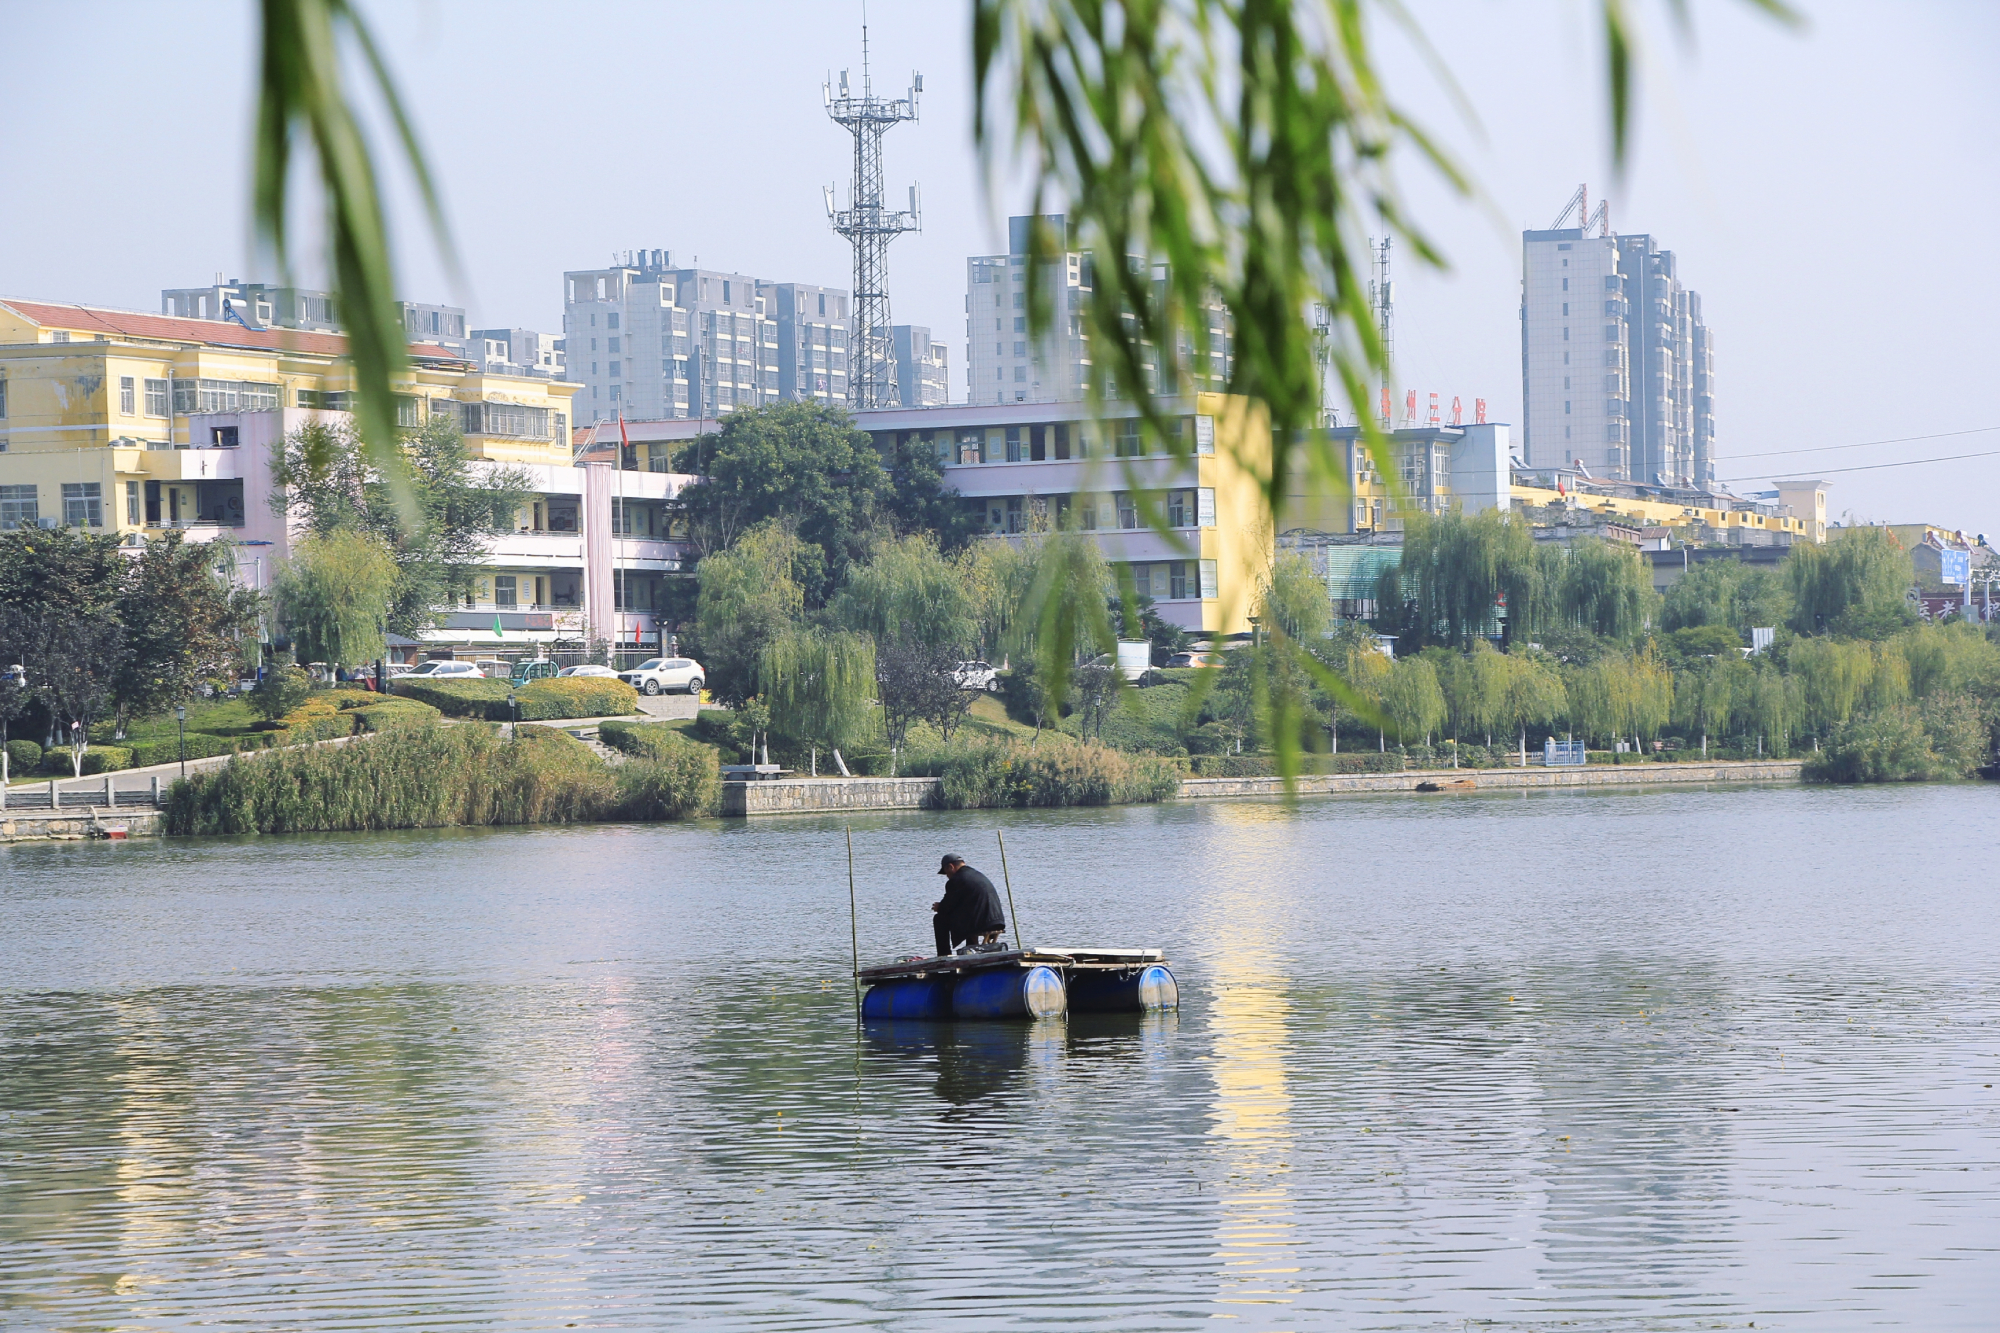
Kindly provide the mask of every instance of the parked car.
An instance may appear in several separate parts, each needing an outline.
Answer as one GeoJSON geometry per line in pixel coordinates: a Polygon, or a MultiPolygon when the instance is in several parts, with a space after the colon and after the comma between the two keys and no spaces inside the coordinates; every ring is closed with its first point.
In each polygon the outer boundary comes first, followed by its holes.
{"type": "Polygon", "coordinates": [[[668,690],[683,690],[692,695],[698,695],[703,687],[705,673],[700,663],[690,658],[673,657],[648,659],[632,669],[619,673],[619,678],[647,695],[656,695],[668,690]]]}
{"type": "Polygon", "coordinates": [[[958,687],[965,690],[989,691],[997,688],[997,669],[982,660],[960,661],[953,675],[958,687]]]}
{"type": "Polygon", "coordinates": [[[553,662],[539,659],[522,659],[514,662],[510,677],[513,683],[519,685],[535,679],[555,678],[559,670],[553,662]]]}
{"type": "Polygon", "coordinates": [[[1180,652],[1170,656],[1166,664],[1167,668],[1195,668],[1221,665],[1223,660],[1218,654],[1203,652],[1180,652]]]}
{"type": "Polygon", "coordinates": [[[463,679],[481,678],[483,674],[476,663],[437,659],[425,663],[414,671],[408,673],[406,679],[436,679],[440,678],[463,679]]]}
{"type": "Polygon", "coordinates": [[[583,664],[562,669],[559,678],[584,677],[617,677],[619,673],[608,667],[594,664],[583,664]]]}
{"type": "Polygon", "coordinates": [[[498,659],[478,659],[474,664],[483,676],[492,679],[507,679],[511,676],[512,665],[509,661],[498,659]]]}

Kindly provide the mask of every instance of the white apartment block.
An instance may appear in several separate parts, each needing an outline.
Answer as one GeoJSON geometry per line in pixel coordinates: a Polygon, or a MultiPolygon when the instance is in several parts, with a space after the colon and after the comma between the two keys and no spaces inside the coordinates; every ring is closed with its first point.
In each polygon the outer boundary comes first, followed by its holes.
{"type": "Polygon", "coordinates": [[[568,378],[584,386],[575,403],[579,424],[624,418],[655,420],[715,417],[739,408],[798,398],[843,404],[848,398],[847,364],[850,317],[847,292],[821,287],[770,283],[738,273],[673,267],[668,250],[627,251],[622,262],[607,268],[565,272],[565,349],[568,378]]]}
{"type": "Polygon", "coordinates": [[[1708,489],[1714,478],[1713,341],[1701,317],[1700,296],[1680,285],[1674,253],[1658,249],[1650,235],[1586,235],[1582,228],[1524,232],[1522,323],[1524,462],[1539,468],[1582,466],[1593,477],[1675,489],[1708,489]]]}
{"type": "Polygon", "coordinates": [[[564,339],[522,328],[472,329],[468,335],[468,358],[477,364],[484,373],[538,378],[559,379],[564,378],[564,339]]]}
{"type": "MultiPolygon", "coordinates": [[[[1068,251],[1038,276],[1031,272],[1027,254],[1033,217],[1010,218],[1010,254],[970,257],[967,262],[967,402],[976,404],[1074,402],[1087,398],[1092,374],[1091,349],[1083,315],[1096,281],[1092,255],[1068,251]],[[1054,316],[1052,328],[1041,340],[1031,341],[1028,328],[1029,283],[1039,279],[1054,316]]],[[[1220,304],[1210,304],[1203,313],[1208,323],[1210,365],[1194,365],[1191,340],[1183,335],[1178,353],[1187,391],[1222,391],[1228,380],[1230,334],[1220,304]]],[[[1061,235],[1067,228],[1066,216],[1049,214],[1043,221],[1061,235]]],[[[1156,363],[1145,364],[1150,390],[1159,391],[1156,363]]],[[[1154,283],[1165,281],[1164,267],[1154,265],[1154,283]]]]}
{"type": "Polygon", "coordinates": [[[900,324],[892,326],[892,340],[900,405],[904,407],[925,407],[945,405],[952,401],[947,348],[942,342],[933,341],[929,327],[900,324]]]}

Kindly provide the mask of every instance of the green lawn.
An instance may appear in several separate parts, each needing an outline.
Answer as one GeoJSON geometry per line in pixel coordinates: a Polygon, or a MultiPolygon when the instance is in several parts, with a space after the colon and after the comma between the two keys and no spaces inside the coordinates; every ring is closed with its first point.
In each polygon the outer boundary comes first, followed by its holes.
{"type": "MultiPolygon", "coordinates": [[[[242,697],[230,697],[224,699],[191,701],[187,706],[186,729],[190,732],[202,732],[231,737],[246,734],[260,720],[247,699],[242,697]]],[[[106,723],[92,728],[93,740],[109,744],[134,743],[166,740],[178,735],[178,724],[170,711],[162,715],[134,721],[128,724],[126,740],[118,743],[111,740],[114,724],[106,723]]]]}

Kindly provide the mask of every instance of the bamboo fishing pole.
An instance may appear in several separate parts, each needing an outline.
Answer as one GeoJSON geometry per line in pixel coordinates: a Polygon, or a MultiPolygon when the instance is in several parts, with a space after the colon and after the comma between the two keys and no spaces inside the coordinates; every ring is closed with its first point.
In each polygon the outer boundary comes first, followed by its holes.
{"type": "Polygon", "coordinates": [[[996,829],[996,838],[999,843],[999,848],[1003,869],[1003,881],[1007,890],[1009,915],[1016,938],[1016,949],[1025,949],[1020,926],[1011,891],[1011,879],[1008,869],[1004,846],[1004,837],[1000,830],[996,829]]]}
{"type": "Polygon", "coordinates": [[[846,829],[849,886],[850,890],[851,971],[857,1020],[859,1022],[861,1011],[861,992],[859,984],[858,949],[858,915],[856,901],[855,881],[851,826],[846,829]]]}

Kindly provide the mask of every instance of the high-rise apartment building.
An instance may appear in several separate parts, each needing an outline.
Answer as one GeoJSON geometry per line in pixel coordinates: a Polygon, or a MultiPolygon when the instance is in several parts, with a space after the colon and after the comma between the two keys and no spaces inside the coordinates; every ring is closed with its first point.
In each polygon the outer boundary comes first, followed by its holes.
{"type": "MultiPolygon", "coordinates": [[[[244,282],[217,274],[216,283],[204,288],[164,289],[161,294],[163,315],[238,323],[249,329],[283,328],[318,333],[343,333],[335,296],[329,292],[244,282]]],[[[397,308],[411,342],[435,344],[467,359],[475,359],[468,337],[465,309],[449,305],[403,302],[397,308]]]]}
{"type": "Polygon", "coordinates": [[[901,407],[924,407],[944,405],[951,401],[947,347],[932,339],[929,327],[900,324],[891,327],[899,400],[901,407]]]}
{"type": "Polygon", "coordinates": [[[765,282],[739,273],[673,267],[670,251],[628,251],[613,267],[565,273],[565,340],[568,378],[585,385],[576,402],[579,423],[617,419],[713,418],[736,408],[792,399],[845,403],[848,395],[849,294],[837,289],[765,282]]]}
{"type": "MultiPolygon", "coordinates": [[[[1084,308],[1094,289],[1093,256],[1075,251],[1065,252],[1038,276],[1029,271],[1028,250],[1034,217],[1020,216],[1009,219],[1010,253],[968,258],[967,357],[968,403],[1075,402],[1087,397],[1092,363],[1084,308]],[[1028,284],[1040,281],[1055,317],[1050,331],[1032,345],[1027,329],[1028,284]]],[[[1227,381],[1231,335],[1220,303],[1211,303],[1202,313],[1208,322],[1210,364],[1198,367],[1193,361],[1191,340],[1183,334],[1178,358],[1187,377],[1181,388],[1196,391],[1222,391],[1227,381]]],[[[1045,215],[1042,221],[1059,236],[1069,229],[1065,215],[1045,215]]],[[[1158,392],[1156,363],[1147,362],[1148,388],[1158,392]]],[[[1155,285],[1166,281],[1164,266],[1153,265],[1155,285]]]]}
{"type": "Polygon", "coordinates": [[[1681,285],[1674,252],[1659,249],[1650,235],[1609,235],[1608,224],[1598,236],[1585,227],[1524,232],[1522,338],[1524,461],[1539,468],[1581,464],[1595,477],[1675,488],[1707,488],[1714,479],[1713,336],[1702,321],[1700,296],[1681,285]]]}

